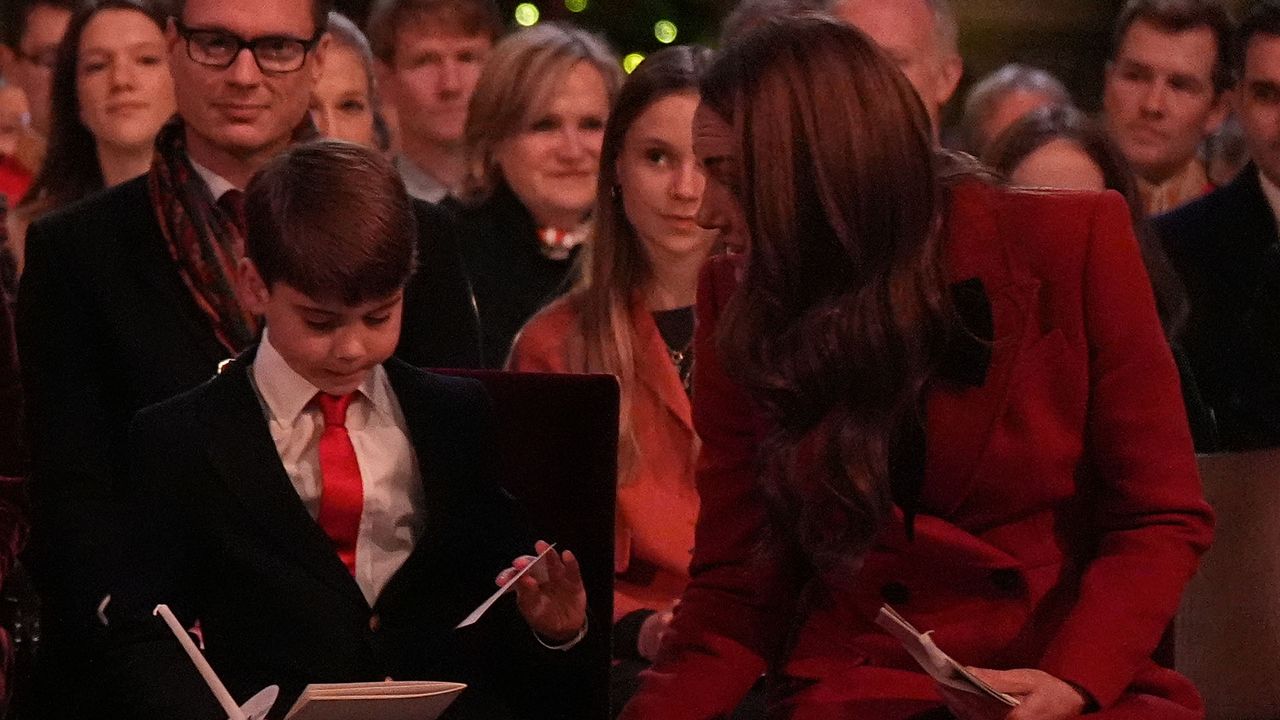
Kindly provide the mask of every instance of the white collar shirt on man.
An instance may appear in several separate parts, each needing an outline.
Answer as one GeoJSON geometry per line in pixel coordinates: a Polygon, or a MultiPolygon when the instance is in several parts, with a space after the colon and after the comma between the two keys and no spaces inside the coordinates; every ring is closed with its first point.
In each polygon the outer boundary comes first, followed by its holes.
{"type": "Polygon", "coordinates": [[[444,200],[449,194],[449,188],[415,163],[405,155],[398,155],[395,159],[395,165],[399,173],[409,195],[417,199],[432,203],[438,203],[444,200]]]}
{"type": "Polygon", "coordinates": [[[234,189],[239,189],[232,183],[196,161],[188,156],[193,168],[198,176],[203,180],[210,191],[212,198],[216,203],[227,192],[234,189]]]}
{"type": "MultiPolygon", "coordinates": [[[[418,461],[407,431],[407,424],[383,366],[376,366],[357,390],[357,396],[348,410],[346,426],[354,448],[363,483],[363,506],[356,548],[356,581],[370,607],[413,550],[424,528],[425,502],[418,461]]],[[[291,481],[311,517],[318,517],[323,480],[320,472],[318,446],[324,427],[323,415],[312,401],[320,390],[292,369],[270,342],[269,330],[265,330],[250,372],[280,458],[291,481]]]]}
{"type": "Polygon", "coordinates": [[[1273,183],[1259,167],[1257,170],[1263,194],[1267,202],[1269,207],[1277,221],[1277,227],[1280,228],[1280,187],[1273,183]]]}

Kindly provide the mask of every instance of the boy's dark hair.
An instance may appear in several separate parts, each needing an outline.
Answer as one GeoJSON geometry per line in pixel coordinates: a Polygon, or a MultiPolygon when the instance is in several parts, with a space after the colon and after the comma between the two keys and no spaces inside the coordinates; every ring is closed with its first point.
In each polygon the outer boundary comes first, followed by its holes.
{"type": "Polygon", "coordinates": [[[316,300],[338,301],[351,306],[387,297],[404,287],[416,267],[417,228],[413,206],[395,167],[374,149],[338,140],[322,140],[293,146],[266,164],[252,179],[246,191],[246,253],[269,288],[279,281],[316,300]]]}
{"type": "Polygon", "coordinates": [[[1114,59],[1130,27],[1139,20],[1146,22],[1167,33],[1180,33],[1200,27],[1208,27],[1216,40],[1216,53],[1212,74],[1215,95],[1231,86],[1230,61],[1234,23],[1228,8],[1219,0],[1129,0],[1119,14],[1114,30],[1109,60],[1114,59]]]}
{"type": "Polygon", "coordinates": [[[1280,0],[1259,0],[1248,9],[1237,31],[1233,51],[1233,69],[1237,79],[1243,76],[1244,67],[1249,44],[1253,37],[1259,34],[1280,37],[1280,0]]]}
{"type": "MultiPolygon", "coordinates": [[[[334,8],[335,0],[310,0],[316,31],[323,31],[327,25],[328,15],[334,8]]],[[[186,0],[163,0],[171,16],[181,20],[185,9],[186,0]]]]}
{"type": "Polygon", "coordinates": [[[469,36],[484,35],[494,42],[505,32],[503,17],[494,0],[375,0],[366,25],[366,32],[375,58],[389,65],[394,65],[397,34],[409,28],[428,27],[440,33],[469,36]]]}
{"type": "Polygon", "coordinates": [[[73,12],[82,4],[82,0],[18,0],[6,9],[0,22],[0,30],[4,31],[0,38],[0,42],[16,50],[20,47],[21,39],[25,33],[32,11],[39,6],[43,6],[61,9],[73,12]]]}

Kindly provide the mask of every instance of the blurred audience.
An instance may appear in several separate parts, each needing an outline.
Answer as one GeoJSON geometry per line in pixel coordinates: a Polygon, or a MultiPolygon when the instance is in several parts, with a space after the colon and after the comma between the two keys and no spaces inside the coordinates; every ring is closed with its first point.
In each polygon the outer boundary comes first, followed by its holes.
{"type": "Polygon", "coordinates": [[[1116,24],[1111,54],[1105,73],[1103,107],[1108,131],[1136,174],[1147,215],[1162,213],[1212,190],[1205,166],[1198,153],[1202,141],[1217,131],[1228,113],[1226,91],[1231,83],[1228,59],[1233,22],[1221,0],[1131,0],[1123,7],[1116,24]]]}
{"type": "Polygon", "coordinates": [[[1071,95],[1058,79],[1045,70],[1016,63],[1003,66],[975,83],[965,97],[961,126],[965,150],[980,157],[995,138],[1016,121],[1035,109],[1047,106],[1068,106],[1073,104],[1071,95]]]}
{"type": "Polygon", "coordinates": [[[111,187],[144,174],[152,163],[154,141],[161,127],[175,112],[173,81],[169,71],[167,45],[163,34],[164,18],[143,0],[102,0],[78,10],[70,22],[55,65],[47,154],[32,186],[11,217],[10,238],[21,273],[27,225],[39,216],[107,187],[111,187]]]}
{"type": "Polygon", "coordinates": [[[958,26],[949,0],[831,0],[831,12],[869,35],[894,61],[911,82],[924,104],[934,126],[935,140],[939,134],[942,109],[954,93],[963,73],[963,61],[958,50],[958,26]]]}
{"type": "Polygon", "coordinates": [[[1233,451],[1280,445],[1280,254],[1277,250],[1277,217],[1280,213],[1280,1],[1260,0],[1249,9],[1237,36],[1233,61],[1238,89],[1235,95],[1235,108],[1252,161],[1229,185],[1155,220],[1155,226],[1186,283],[1191,304],[1191,315],[1184,341],[1204,397],[1216,415],[1222,447],[1233,451]]]}
{"type": "Polygon", "coordinates": [[[1073,107],[1051,106],[1035,110],[1013,124],[993,142],[983,160],[1015,185],[1092,191],[1115,190],[1125,197],[1148,276],[1153,286],[1158,314],[1178,367],[1184,403],[1197,452],[1212,452],[1218,447],[1216,426],[1212,412],[1203,397],[1181,339],[1189,311],[1186,291],[1165,250],[1146,217],[1132,170],[1100,124],[1073,107]]]}
{"type": "Polygon", "coordinates": [[[1238,117],[1232,112],[1226,119],[1216,134],[1207,139],[1204,145],[1204,153],[1206,157],[1206,171],[1212,184],[1216,186],[1229,184],[1250,161],[1248,149],[1238,117]]]}
{"type": "Polygon", "coordinates": [[[506,366],[513,371],[607,373],[618,377],[621,389],[615,558],[613,705],[620,708],[635,690],[637,674],[653,660],[675,604],[687,581],[698,503],[693,477],[697,446],[689,394],[697,276],[717,236],[695,222],[706,178],[692,150],[692,117],[698,102],[697,85],[711,55],[704,48],[672,47],[648,56],[624,83],[606,129],[601,153],[596,215],[592,235],[579,258],[582,269],[572,291],[537,314],[518,335],[506,366]]]}
{"type": "Polygon", "coordinates": [[[411,196],[438,203],[459,186],[467,172],[464,139],[469,104],[491,46],[503,32],[502,16],[493,0],[377,0],[367,26],[378,65],[381,86],[397,118],[399,153],[396,162],[411,196]]]}
{"type": "Polygon", "coordinates": [[[30,116],[30,127],[22,135],[13,155],[33,175],[42,165],[46,137],[50,129],[52,75],[56,64],[58,48],[72,14],[78,5],[77,0],[8,0],[17,4],[10,11],[11,22],[4,38],[8,56],[3,70],[6,78],[24,92],[28,101],[30,116]]]}
{"type": "Polygon", "coordinates": [[[498,367],[505,362],[514,335],[532,315],[568,288],[572,281],[570,271],[581,244],[588,236],[591,213],[595,203],[601,144],[608,113],[623,79],[618,61],[602,38],[575,27],[544,22],[508,36],[495,45],[478,80],[469,109],[466,130],[468,171],[457,202],[451,202],[459,217],[459,234],[479,313],[485,366],[498,367]]]}
{"type": "Polygon", "coordinates": [[[341,13],[330,12],[328,22],[328,32],[331,42],[324,69],[311,93],[310,113],[320,135],[348,141],[386,151],[390,145],[390,131],[382,112],[373,70],[373,61],[369,43],[358,27],[341,13]]]}
{"type": "Polygon", "coordinates": [[[21,200],[29,188],[34,174],[15,158],[15,153],[23,136],[27,132],[30,122],[30,113],[25,93],[14,85],[0,85],[0,193],[11,207],[21,200]]]}

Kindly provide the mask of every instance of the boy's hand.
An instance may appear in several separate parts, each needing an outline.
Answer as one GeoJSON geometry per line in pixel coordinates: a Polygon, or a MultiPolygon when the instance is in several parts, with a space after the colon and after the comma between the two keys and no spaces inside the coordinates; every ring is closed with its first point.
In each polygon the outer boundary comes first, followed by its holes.
{"type": "MultiPolygon", "coordinates": [[[[534,632],[553,643],[562,644],[573,640],[582,629],[586,621],[586,595],[576,557],[568,550],[561,553],[551,549],[545,556],[538,567],[533,568],[516,582],[517,603],[521,613],[534,632]]],[[[522,555],[514,560],[511,567],[499,573],[495,581],[500,587],[514,574],[533,562],[534,558],[522,555]]],[[[534,546],[539,555],[548,549],[548,543],[539,540],[534,546]]]]}
{"type": "Polygon", "coordinates": [[[939,690],[954,714],[962,720],[1062,720],[1079,717],[1086,706],[1086,699],[1071,685],[1042,671],[1030,669],[1021,669],[1002,671],[969,667],[969,671],[995,689],[1017,697],[1021,703],[1017,708],[1010,708],[998,702],[969,693],[939,686],[939,690]]]}

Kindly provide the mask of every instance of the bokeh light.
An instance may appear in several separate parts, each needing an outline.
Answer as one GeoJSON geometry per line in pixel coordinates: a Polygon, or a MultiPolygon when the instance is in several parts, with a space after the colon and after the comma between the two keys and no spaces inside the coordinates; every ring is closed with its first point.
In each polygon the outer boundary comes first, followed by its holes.
{"type": "Polygon", "coordinates": [[[666,44],[670,44],[676,39],[678,32],[677,26],[669,20],[659,20],[654,27],[654,34],[656,39],[660,42],[666,44]]]}
{"type": "Polygon", "coordinates": [[[514,15],[516,21],[520,26],[529,27],[534,25],[540,20],[540,12],[536,5],[529,3],[521,3],[516,7],[514,15]]]}
{"type": "Polygon", "coordinates": [[[634,52],[625,56],[622,62],[625,72],[629,74],[635,70],[645,58],[644,54],[634,52]]]}
{"type": "Polygon", "coordinates": [[[565,0],[564,5],[569,11],[577,13],[585,11],[588,5],[588,0],[565,0]]]}

